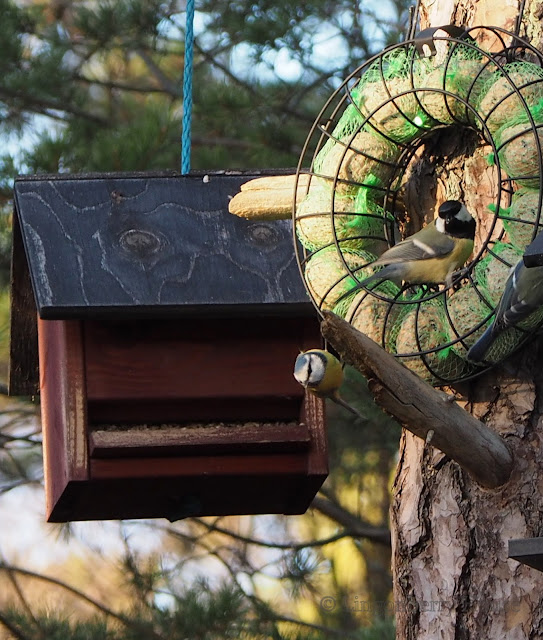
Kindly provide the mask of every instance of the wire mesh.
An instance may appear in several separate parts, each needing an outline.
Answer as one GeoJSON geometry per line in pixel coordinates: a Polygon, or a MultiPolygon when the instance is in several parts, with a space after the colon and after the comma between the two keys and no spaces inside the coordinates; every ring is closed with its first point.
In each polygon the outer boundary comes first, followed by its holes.
{"type": "Polygon", "coordinates": [[[483,367],[467,361],[466,353],[490,323],[512,266],[522,257],[523,250],[539,232],[542,205],[543,83],[543,54],[515,34],[494,26],[452,31],[454,37],[432,29],[431,39],[414,37],[384,50],[352,72],[326,102],[308,134],[297,168],[297,188],[301,188],[301,175],[309,175],[304,198],[294,206],[293,216],[298,264],[316,310],[332,310],[375,340],[426,380],[436,385],[447,385],[471,378],[509,355],[529,338],[539,326],[543,313],[499,339],[483,367]],[[485,211],[474,212],[487,233],[465,268],[454,274],[451,282],[440,286],[397,284],[387,281],[362,285],[365,278],[373,273],[372,263],[388,248],[401,240],[405,211],[402,200],[409,167],[432,137],[445,129],[472,133],[481,145],[490,145],[489,165],[495,165],[496,181],[493,204],[485,211]],[[493,51],[487,51],[476,42],[493,42],[493,51]]]}

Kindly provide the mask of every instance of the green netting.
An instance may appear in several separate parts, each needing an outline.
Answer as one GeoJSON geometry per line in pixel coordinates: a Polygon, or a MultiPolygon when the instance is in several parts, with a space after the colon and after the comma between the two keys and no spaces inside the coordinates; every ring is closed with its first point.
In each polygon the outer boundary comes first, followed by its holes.
{"type": "MultiPolygon", "coordinates": [[[[314,182],[311,186],[308,195],[296,208],[296,231],[300,242],[311,251],[333,244],[335,234],[342,248],[356,251],[363,250],[379,256],[388,247],[387,238],[393,235],[395,223],[393,216],[376,203],[376,199],[382,196],[382,191],[371,187],[361,187],[356,197],[336,194],[321,183],[314,182]]],[[[375,180],[371,173],[367,178],[370,183],[375,180]]]]}
{"type": "Polygon", "coordinates": [[[458,356],[453,346],[445,346],[456,338],[448,320],[444,305],[443,296],[424,300],[422,292],[413,297],[413,305],[403,305],[387,339],[387,349],[398,356],[401,362],[420,377],[432,384],[456,381],[474,372],[474,367],[458,356]],[[420,353],[425,351],[430,353],[420,353]]]}
{"type": "Polygon", "coordinates": [[[360,218],[356,213],[354,197],[335,194],[329,188],[313,180],[308,193],[304,200],[296,206],[296,229],[297,235],[302,245],[312,251],[334,243],[335,235],[339,240],[344,242],[343,247],[355,250],[362,248],[363,243],[356,230],[356,225],[360,218]]]}
{"type": "MultiPolygon", "coordinates": [[[[365,71],[363,77],[364,82],[371,83],[386,81],[396,81],[397,79],[410,77],[412,68],[418,56],[416,49],[410,46],[398,46],[378,57],[365,71]]],[[[399,93],[398,90],[391,95],[399,93]]]]}
{"type": "Polygon", "coordinates": [[[522,250],[509,243],[498,242],[491,249],[491,250],[483,259],[478,262],[474,269],[475,279],[480,287],[482,287],[489,297],[490,301],[495,305],[499,302],[512,267],[517,264],[518,260],[522,257],[522,250]]]}
{"type": "Polygon", "coordinates": [[[543,151],[543,98],[528,109],[537,127],[533,128],[526,111],[518,112],[516,116],[509,118],[505,124],[495,133],[496,144],[498,145],[498,155],[503,169],[511,180],[517,182],[520,187],[535,188],[540,187],[540,174],[538,141],[543,151]]]}
{"type": "Polygon", "coordinates": [[[519,117],[526,117],[526,105],[531,111],[543,98],[543,70],[538,66],[528,62],[517,61],[505,65],[502,70],[495,70],[487,79],[480,94],[480,98],[476,105],[478,111],[492,135],[501,128],[515,123],[519,117]],[[520,95],[516,92],[515,87],[519,90],[520,95]]]}
{"type": "Polygon", "coordinates": [[[348,140],[362,130],[365,120],[356,105],[359,99],[359,93],[356,87],[349,91],[352,103],[347,105],[337,123],[333,129],[332,133],[325,142],[317,155],[313,164],[315,172],[319,173],[321,172],[323,160],[336,144],[340,140],[348,140]]]}
{"type": "MultiPolygon", "coordinates": [[[[382,192],[370,187],[368,188],[363,187],[359,191],[355,199],[354,207],[356,212],[360,214],[360,218],[356,220],[355,226],[359,234],[364,236],[363,248],[368,251],[378,256],[388,249],[391,240],[396,237],[398,232],[396,220],[392,214],[388,212],[380,205],[375,200],[376,197],[382,197],[382,192]]],[[[367,179],[371,179],[370,175],[367,179]]]]}
{"type": "MultiPolygon", "coordinates": [[[[400,288],[391,282],[386,281],[369,286],[375,295],[364,290],[359,290],[349,297],[347,308],[343,307],[345,319],[357,329],[378,343],[382,343],[385,326],[393,324],[399,312],[400,305],[393,303],[400,292],[400,288]]],[[[339,311],[333,310],[340,315],[339,311]]]]}
{"type": "Polygon", "coordinates": [[[543,219],[540,212],[540,194],[538,190],[522,189],[514,194],[510,207],[500,212],[504,228],[506,230],[509,242],[520,250],[524,250],[527,245],[532,241],[534,234],[536,223],[538,226],[537,234],[543,226],[543,219]]]}
{"type": "Polygon", "coordinates": [[[358,281],[372,274],[372,268],[365,265],[374,261],[376,257],[368,252],[342,248],[340,255],[334,245],[317,251],[309,257],[305,267],[305,279],[311,295],[316,304],[322,309],[338,311],[336,306],[357,290],[358,281]],[[356,271],[356,277],[352,277],[348,270],[356,271]],[[349,269],[345,268],[344,259],[349,269]]]}
{"type": "Polygon", "coordinates": [[[429,131],[433,123],[416,98],[413,81],[419,59],[415,49],[408,47],[397,48],[385,54],[371,65],[365,72],[357,86],[357,106],[375,130],[395,141],[403,143],[409,142],[429,131]]]}
{"type": "Polygon", "coordinates": [[[434,122],[444,125],[459,123],[470,125],[477,121],[474,115],[464,101],[474,108],[479,98],[486,80],[490,74],[488,59],[482,56],[479,50],[466,46],[455,45],[445,63],[439,64],[435,58],[430,59],[431,63],[421,63],[415,81],[417,96],[424,110],[434,122]],[[446,95],[443,91],[451,92],[454,96],[446,95]]]}
{"type": "Polygon", "coordinates": [[[491,344],[484,357],[485,362],[492,364],[498,363],[517,348],[521,344],[522,340],[526,337],[525,333],[515,328],[510,328],[501,332],[495,341],[491,344]]]}
{"type": "Polygon", "coordinates": [[[317,156],[314,163],[313,170],[323,184],[331,189],[335,188],[336,193],[344,195],[355,195],[361,186],[367,185],[366,179],[369,174],[373,177],[372,185],[383,186],[389,183],[396,171],[396,166],[402,150],[382,136],[378,136],[367,131],[362,130],[350,135],[329,140],[317,156]]]}

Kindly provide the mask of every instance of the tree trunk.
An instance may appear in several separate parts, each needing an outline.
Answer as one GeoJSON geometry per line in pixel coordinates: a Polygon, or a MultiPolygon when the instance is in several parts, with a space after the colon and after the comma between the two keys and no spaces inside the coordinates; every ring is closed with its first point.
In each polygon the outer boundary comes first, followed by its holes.
{"type": "MultiPolygon", "coordinates": [[[[393,555],[394,599],[398,639],[456,640],[480,638],[512,640],[543,637],[542,574],[508,558],[508,539],[543,536],[540,495],[543,491],[543,375],[541,371],[542,345],[534,341],[522,353],[510,358],[506,364],[467,385],[461,404],[505,439],[513,452],[515,460],[512,476],[504,486],[493,490],[483,489],[454,463],[421,439],[404,430],[391,510],[393,555]]],[[[423,157],[431,170],[417,173],[418,181],[406,198],[424,209],[421,193],[437,194],[438,201],[455,196],[450,190],[457,189],[457,198],[465,200],[470,210],[481,210],[495,197],[497,182],[484,157],[488,150],[479,149],[466,160],[456,153],[456,159],[443,163],[444,149],[434,146],[435,157],[423,157]],[[439,171],[432,170],[432,162],[439,171]]],[[[499,26],[513,31],[518,10],[518,2],[487,0],[421,0],[421,28],[450,24],[499,26]]],[[[520,34],[540,49],[543,31],[541,20],[543,2],[527,0],[520,34]]],[[[458,137],[438,144],[459,147],[461,143],[458,137]]]]}

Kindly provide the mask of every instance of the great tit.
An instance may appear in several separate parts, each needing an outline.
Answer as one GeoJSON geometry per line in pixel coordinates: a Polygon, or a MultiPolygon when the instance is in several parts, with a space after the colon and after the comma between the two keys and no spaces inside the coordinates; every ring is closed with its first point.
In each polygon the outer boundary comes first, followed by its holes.
{"type": "Polygon", "coordinates": [[[485,357],[490,348],[500,334],[511,328],[528,329],[534,328],[541,320],[543,313],[543,266],[527,268],[521,258],[514,268],[512,268],[499,303],[492,323],[472,347],[468,350],[467,359],[474,363],[485,363],[485,357]]]}
{"type": "Polygon", "coordinates": [[[331,353],[325,350],[314,349],[300,353],[296,359],[294,367],[294,378],[307,390],[318,397],[330,399],[355,415],[362,420],[366,421],[368,419],[340,397],[339,390],[343,381],[343,368],[341,362],[331,353]]]}
{"type": "Polygon", "coordinates": [[[402,280],[411,284],[433,284],[446,283],[450,285],[453,272],[463,266],[473,251],[476,222],[463,204],[455,200],[449,200],[440,205],[437,219],[416,233],[385,251],[371,266],[388,265],[361,282],[364,287],[373,282],[391,280],[399,284],[402,280]]]}

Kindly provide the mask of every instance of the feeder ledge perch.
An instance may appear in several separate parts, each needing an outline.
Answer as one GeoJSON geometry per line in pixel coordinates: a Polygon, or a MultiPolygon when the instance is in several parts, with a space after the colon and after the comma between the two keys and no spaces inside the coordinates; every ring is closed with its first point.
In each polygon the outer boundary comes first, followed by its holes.
{"type": "Polygon", "coordinates": [[[431,441],[433,445],[455,461],[481,485],[487,488],[496,488],[506,483],[510,476],[513,464],[513,456],[503,439],[452,401],[442,392],[433,389],[368,337],[331,312],[323,311],[324,319],[321,325],[322,336],[333,346],[344,362],[353,366],[366,377],[377,404],[390,414],[406,429],[421,438],[426,439],[430,431],[434,431],[431,441]]]}

